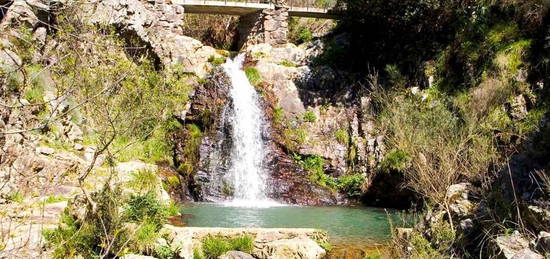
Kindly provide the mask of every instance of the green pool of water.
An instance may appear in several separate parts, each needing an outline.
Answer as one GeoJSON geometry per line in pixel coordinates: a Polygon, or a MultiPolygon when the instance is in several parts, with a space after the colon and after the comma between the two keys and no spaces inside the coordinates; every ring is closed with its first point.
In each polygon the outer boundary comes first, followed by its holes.
{"type": "Polygon", "coordinates": [[[262,227],[285,228],[318,228],[328,231],[331,243],[338,244],[379,244],[388,241],[390,237],[390,227],[388,216],[397,219],[394,212],[387,212],[383,209],[364,207],[318,207],[284,206],[264,208],[253,208],[233,207],[207,203],[193,203],[185,205],[183,209],[185,223],[189,226],[200,227],[262,227]]]}

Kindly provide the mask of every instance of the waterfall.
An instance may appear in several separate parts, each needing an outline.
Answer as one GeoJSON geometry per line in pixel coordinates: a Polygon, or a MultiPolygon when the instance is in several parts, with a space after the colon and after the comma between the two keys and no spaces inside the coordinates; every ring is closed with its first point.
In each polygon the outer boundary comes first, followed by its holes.
{"type": "Polygon", "coordinates": [[[242,67],[245,55],[240,53],[234,60],[228,58],[226,62],[223,66],[224,70],[228,75],[231,81],[232,86],[230,92],[230,96],[232,100],[233,110],[229,118],[233,129],[232,136],[233,142],[231,154],[231,166],[229,172],[233,182],[234,192],[234,199],[228,204],[230,205],[259,207],[272,205],[274,202],[267,199],[265,193],[266,187],[265,180],[267,173],[263,166],[265,159],[266,151],[265,153],[266,146],[262,137],[262,130],[265,122],[263,111],[260,107],[259,102],[259,97],[256,91],[249,81],[242,67]]]}

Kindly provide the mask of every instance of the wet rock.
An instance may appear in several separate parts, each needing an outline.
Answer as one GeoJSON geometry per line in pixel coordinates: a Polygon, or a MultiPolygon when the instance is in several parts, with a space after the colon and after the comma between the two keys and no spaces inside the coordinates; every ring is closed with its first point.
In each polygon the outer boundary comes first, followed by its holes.
{"type": "Polygon", "coordinates": [[[228,252],[220,256],[219,259],[253,259],[255,258],[251,255],[240,251],[228,251],[228,252]]]}

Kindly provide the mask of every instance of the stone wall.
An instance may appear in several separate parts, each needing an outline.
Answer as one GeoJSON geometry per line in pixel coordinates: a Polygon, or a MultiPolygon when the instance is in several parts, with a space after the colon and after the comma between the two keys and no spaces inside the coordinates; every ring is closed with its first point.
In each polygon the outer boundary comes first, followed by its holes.
{"type": "Polygon", "coordinates": [[[263,11],[243,16],[240,19],[238,30],[239,34],[239,48],[246,48],[247,46],[262,43],[266,43],[275,46],[285,45],[289,41],[287,40],[288,28],[288,9],[281,7],[282,8],[268,9],[264,9],[263,11]]]}

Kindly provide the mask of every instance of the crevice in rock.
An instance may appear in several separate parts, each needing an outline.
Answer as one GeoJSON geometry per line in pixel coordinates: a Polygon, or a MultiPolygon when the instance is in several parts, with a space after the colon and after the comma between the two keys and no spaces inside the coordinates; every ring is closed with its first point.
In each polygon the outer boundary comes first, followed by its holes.
{"type": "Polygon", "coordinates": [[[2,22],[10,6],[12,5],[13,1],[7,0],[0,0],[0,22],[2,22]]]}
{"type": "Polygon", "coordinates": [[[140,63],[140,59],[144,56],[146,60],[152,61],[152,64],[156,70],[160,70],[162,67],[161,59],[154,51],[152,45],[148,42],[144,41],[134,30],[130,30],[122,28],[118,28],[118,31],[120,31],[121,38],[124,39],[126,45],[124,49],[127,55],[132,61],[136,63],[140,63]]]}

